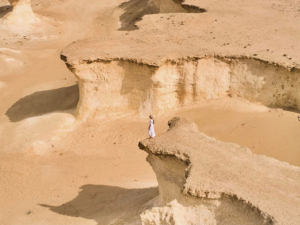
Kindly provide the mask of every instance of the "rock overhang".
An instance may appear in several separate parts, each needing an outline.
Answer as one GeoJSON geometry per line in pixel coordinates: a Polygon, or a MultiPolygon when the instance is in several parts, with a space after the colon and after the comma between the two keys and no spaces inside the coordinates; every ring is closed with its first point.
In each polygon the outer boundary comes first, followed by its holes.
{"type": "Polygon", "coordinates": [[[152,157],[174,157],[186,164],[186,180],[184,184],[181,188],[184,195],[201,199],[233,199],[242,202],[255,210],[265,217],[271,218],[273,224],[298,224],[300,217],[299,213],[300,201],[298,197],[300,188],[300,168],[276,160],[265,156],[256,155],[252,154],[250,150],[232,143],[225,143],[217,140],[197,131],[196,125],[184,118],[173,118],[169,123],[170,129],[165,133],[157,136],[156,138],[143,140],[139,144],[140,149],[145,151],[152,157]]]}
{"type": "MultiPolygon", "coordinates": [[[[288,14],[282,14],[267,2],[258,2],[246,1],[241,5],[235,0],[226,3],[219,1],[213,3],[206,1],[197,1],[185,1],[184,4],[193,5],[207,9],[207,13],[175,13],[144,15],[141,21],[137,22],[138,30],[116,32],[115,37],[93,38],[78,41],[70,45],[62,51],[61,56],[70,70],[75,74],[79,81],[81,100],[78,106],[78,113],[81,118],[96,114],[107,115],[114,111],[118,111],[115,106],[124,109],[132,110],[131,114],[161,114],[167,109],[177,106],[193,104],[204,99],[215,99],[227,96],[237,97],[261,104],[274,107],[286,107],[300,109],[300,95],[298,95],[300,59],[296,37],[300,34],[300,30],[294,23],[297,19],[296,15],[292,17],[288,14]],[[108,92],[115,94],[114,99],[119,98],[119,103],[113,103],[113,108],[104,108],[110,106],[107,102],[103,102],[104,96],[108,97],[108,92]],[[261,10],[252,12],[254,20],[249,20],[249,13],[243,14],[245,7],[251,8],[254,4],[258,4],[261,10]],[[283,28],[280,22],[288,17],[288,21],[283,28]],[[270,18],[274,18],[275,22],[270,26],[270,18]],[[272,11],[271,17],[266,11],[272,11]],[[138,82],[145,82],[141,87],[138,82]],[[257,30],[258,35],[252,30],[257,30]]],[[[124,116],[129,111],[123,110],[124,116]]],[[[296,4],[294,0],[291,4],[296,4]]]]}
{"type": "MultiPolygon", "coordinates": [[[[289,7],[295,7],[286,11],[283,9],[279,10],[276,3],[256,1],[244,1],[242,5],[238,0],[233,0],[225,2],[220,1],[212,2],[207,0],[203,1],[195,0],[197,1],[184,1],[184,5],[193,5],[197,7],[203,6],[208,11],[205,13],[178,13],[156,14],[145,15],[137,24],[138,30],[130,31],[119,31],[114,37],[108,38],[94,38],[86,40],[81,40],[71,45],[61,53],[68,58],[68,62],[72,62],[102,60],[115,60],[122,59],[138,61],[151,65],[159,65],[167,60],[175,60],[190,57],[200,57],[217,55],[225,57],[244,57],[260,59],[272,63],[276,63],[288,68],[299,68],[300,56],[300,50],[297,44],[300,37],[300,27],[296,25],[300,16],[296,8],[298,4],[296,0],[290,2],[289,7]],[[248,11],[255,6],[260,8],[259,12],[256,10],[248,11]],[[282,21],[287,21],[283,24],[282,25],[282,21]]],[[[283,4],[280,0],[278,5],[283,4]]],[[[129,9],[128,13],[132,13],[129,9]]]]}

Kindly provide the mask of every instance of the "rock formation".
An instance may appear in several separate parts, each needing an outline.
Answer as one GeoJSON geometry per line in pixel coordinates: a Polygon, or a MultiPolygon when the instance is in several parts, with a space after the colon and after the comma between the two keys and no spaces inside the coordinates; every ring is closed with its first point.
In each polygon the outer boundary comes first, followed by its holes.
{"type": "Polygon", "coordinates": [[[139,1],[131,0],[120,6],[125,12],[120,17],[120,25],[125,27],[133,21],[137,29],[133,31],[117,32],[116,37],[96,38],[77,41],[62,51],[62,58],[78,80],[80,91],[80,100],[77,110],[79,118],[98,116],[103,117],[133,114],[144,116],[152,113],[157,115],[169,109],[183,105],[193,105],[204,99],[214,99],[230,96],[237,97],[269,106],[300,109],[300,72],[298,38],[300,33],[299,26],[295,26],[299,19],[299,13],[296,9],[298,4],[296,0],[291,1],[289,11],[284,14],[277,8],[276,4],[266,1],[255,2],[255,7],[262,9],[258,11],[251,11],[251,21],[249,15],[241,12],[253,7],[253,1],[246,1],[241,5],[238,0],[212,2],[208,0],[175,0],[139,1]],[[182,13],[187,5],[207,10],[207,13],[182,13]],[[254,36],[252,28],[260,31],[254,36]]]}
{"type": "MultiPolygon", "coordinates": [[[[267,106],[286,107],[300,109],[300,70],[296,69],[290,71],[281,66],[275,66],[261,60],[244,57],[230,57],[208,56],[171,60],[163,60],[158,63],[154,63],[131,59],[125,59],[121,53],[119,58],[97,57],[96,50],[91,51],[91,47],[75,45],[63,52],[63,58],[78,80],[80,91],[80,100],[77,111],[80,118],[98,116],[102,117],[135,114],[145,117],[151,113],[160,114],[169,109],[184,105],[192,105],[204,99],[216,99],[228,96],[241,98],[253,102],[259,102],[267,106]],[[90,57],[86,57],[85,48],[91,53],[90,57]],[[78,59],[71,57],[75,50],[78,59]]],[[[92,49],[99,49],[102,47],[96,47],[92,49]]]]}
{"type": "Polygon", "coordinates": [[[31,6],[31,0],[9,0],[10,4],[13,6],[13,10],[12,12],[7,18],[4,22],[5,24],[10,25],[26,25],[34,23],[38,21],[39,21],[39,19],[34,13],[31,6]]]}
{"type": "Polygon", "coordinates": [[[139,143],[139,147],[148,153],[147,161],[151,164],[156,174],[159,185],[159,206],[144,212],[141,216],[144,225],[163,224],[213,224],[232,225],[236,224],[251,225],[268,224],[295,225],[299,224],[300,218],[300,169],[283,162],[264,156],[252,154],[250,150],[231,143],[225,143],[209,137],[202,133],[198,132],[195,124],[183,118],[173,118],[169,123],[169,131],[153,139],[147,139],[139,143]]]}

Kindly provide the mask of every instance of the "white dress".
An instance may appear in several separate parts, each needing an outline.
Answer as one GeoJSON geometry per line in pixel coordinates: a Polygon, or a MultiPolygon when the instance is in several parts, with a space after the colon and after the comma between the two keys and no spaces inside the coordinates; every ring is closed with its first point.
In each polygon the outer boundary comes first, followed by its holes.
{"type": "Polygon", "coordinates": [[[150,119],[149,125],[149,129],[148,132],[151,138],[152,136],[152,138],[155,137],[154,125],[153,120],[154,119],[150,119]]]}

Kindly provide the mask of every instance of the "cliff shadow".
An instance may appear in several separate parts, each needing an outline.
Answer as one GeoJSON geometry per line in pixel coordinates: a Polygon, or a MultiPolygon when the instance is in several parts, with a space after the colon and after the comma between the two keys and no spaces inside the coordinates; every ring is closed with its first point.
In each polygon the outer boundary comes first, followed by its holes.
{"type": "Polygon", "coordinates": [[[143,16],[152,14],[171,13],[203,13],[207,10],[192,5],[188,5],[184,4],[184,0],[170,0],[164,1],[154,0],[131,0],[124,3],[119,6],[120,9],[124,10],[124,13],[120,16],[121,28],[118,29],[121,31],[129,31],[137,29],[136,22],[142,20],[143,16]]]}
{"type": "Polygon", "coordinates": [[[0,18],[2,18],[7,14],[11,12],[12,12],[13,8],[13,7],[9,5],[4,5],[6,6],[0,6],[0,18]]]}
{"type": "Polygon", "coordinates": [[[79,100],[79,89],[77,83],[76,85],[50,90],[43,91],[39,91],[20,99],[9,108],[6,112],[6,116],[8,116],[11,122],[18,122],[31,117],[39,116],[50,113],[60,111],[75,109],[79,100]]]}
{"type": "Polygon", "coordinates": [[[90,185],[85,185],[80,188],[81,190],[76,198],[71,201],[58,206],[53,206],[42,204],[40,206],[48,208],[52,211],[59,214],[74,217],[79,217],[96,221],[98,225],[115,224],[120,224],[133,222],[138,220],[140,214],[143,209],[143,205],[158,195],[158,188],[132,189],[127,189],[118,187],[101,185],[96,185],[88,184],[90,185]]]}

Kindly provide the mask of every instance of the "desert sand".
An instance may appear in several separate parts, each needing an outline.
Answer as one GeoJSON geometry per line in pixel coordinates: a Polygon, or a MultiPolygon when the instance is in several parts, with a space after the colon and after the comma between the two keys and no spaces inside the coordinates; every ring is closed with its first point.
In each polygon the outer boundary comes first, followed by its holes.
{"type": "MultiPolygon", "coordinates": [[[[156,219],[164,206],[166,212],[172,210],[199,215],[194,220],[206,224],[203,218],[214,218],[211,212],[201,206],[190,209],[184,208],[180,199],[159,204],[161,187],[153,170],[146,160],[148,153],[139,150],[138,143],[148,137],[148,114],[153,113],[156,121],[155,130],[158,135],[168,131],[167,121],[176,116],[195,122],[199,131],[220,141],[225,146],[230,142],[247,148],[254,154],[250,157],[266,159],[270,166],[249,159],[245,164],[260,169],[261,178],[276,186],[270,176],[279,176],[286,181],[286,190],[280,189],[280,195],[289,194],[291,198],[277,198],[278,193],[270,191],[269,196],[276,199],[278,208],[290,205],[280,213],[264,194],[242,195],[249,190],[236,186],[228,192],[248,201],[268,216],[263,218],[246,205],[244,213],[249,211],[248,224],[276,223],[274,217],[279,224],[299,224],[299,191],[292,189],[300,181],[283,171],[276,172],[281,165],[288,171],[298,171],[300,164],[300,124],[297,118],[300,107],[300,53],[299,2],[295,0],[289,1],[209,1],[189,0],[185,1],[107,0],[98,1],[54,0],[10,1],[0,0],[0,225],[65,225],[148,224],[151,216],[156,219]]],[[[185,224],[184,217],[180,217],[176,224],[185,224]]],[[[231,209],[231,201],[223,203],[231,209]]],[[[215,224],[229,224],[218,220],[215,224]]],[[[245,215],[239,212],[239,220],[245,215]]],[[[217,187],[212,179],[211,186],[217,187]]]]}

